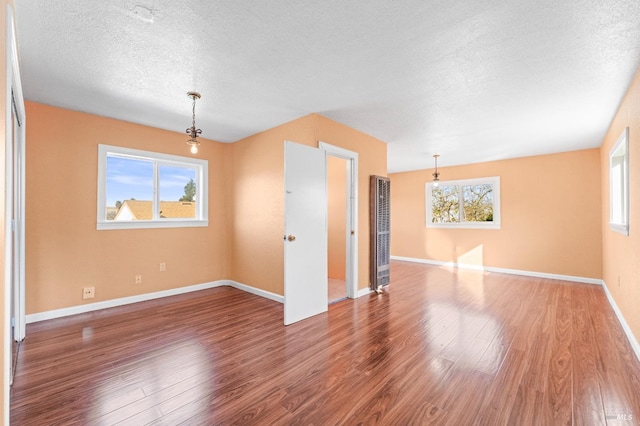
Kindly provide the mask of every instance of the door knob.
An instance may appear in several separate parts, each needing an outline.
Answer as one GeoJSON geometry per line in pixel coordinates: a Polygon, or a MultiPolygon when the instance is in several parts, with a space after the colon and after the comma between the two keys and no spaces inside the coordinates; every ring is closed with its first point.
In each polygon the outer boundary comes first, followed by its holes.
{"type": "Polygon", "coordinates": [[[290,243],[291,242],[295,241],[296,237],[293,235],[288,235],[287,239],[290,243]]]}

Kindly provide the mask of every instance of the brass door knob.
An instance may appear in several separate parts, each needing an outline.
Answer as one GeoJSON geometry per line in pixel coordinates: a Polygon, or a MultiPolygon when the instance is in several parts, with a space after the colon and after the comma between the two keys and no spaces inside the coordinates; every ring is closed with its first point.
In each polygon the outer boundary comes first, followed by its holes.
{"type": "Polygon", "coordinates": [[[287,239],[290,243],[291,242],[295,241],[296,237],[293,235],[288,235],[287,239]]]}

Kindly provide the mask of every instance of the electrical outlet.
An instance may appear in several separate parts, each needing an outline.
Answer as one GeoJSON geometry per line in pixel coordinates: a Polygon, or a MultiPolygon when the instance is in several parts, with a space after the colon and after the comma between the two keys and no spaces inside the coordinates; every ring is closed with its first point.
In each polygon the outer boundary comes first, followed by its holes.
{"type": "Polygon", "coordinates": [[[138,284],[142,284],[142,275],[135,275],[135,283],[138,284]]]}
{"type": "Polygon", "coordinates": [[[95,287],[84,287],[83,290],[82,298],[85,299],[90,299],[95,297],[95,287]]]}
{"type": "Polygon", "coordinates": [[[166,270],[166,264],[167,263],[163,262],[159,264],[159,268],[161,272],[167,271],[166,270]]]}

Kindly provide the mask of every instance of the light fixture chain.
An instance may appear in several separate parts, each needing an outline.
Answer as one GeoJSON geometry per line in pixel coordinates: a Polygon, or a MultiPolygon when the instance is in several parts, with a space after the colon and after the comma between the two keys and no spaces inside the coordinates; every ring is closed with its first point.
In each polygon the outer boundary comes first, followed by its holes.
{"type": "Polygon", "coordinates": [[[197,97],[193,96],[192,114],[192,126],[194,130],[195,128],[195,114],[196,98],[197,97]]]}

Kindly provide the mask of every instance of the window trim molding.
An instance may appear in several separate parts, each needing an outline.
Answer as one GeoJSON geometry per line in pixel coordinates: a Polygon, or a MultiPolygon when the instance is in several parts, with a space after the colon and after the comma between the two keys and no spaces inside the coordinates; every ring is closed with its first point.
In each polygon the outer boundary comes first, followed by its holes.
{"type": "Polygon", "coordinates": [[[440,186],[466,185],[483,184],[489,183],[493,185],[493,203],[494,209],[492,222],[470,222],[448,223],[432,223],[433,215],[431,206],[433,182],[426,182],[425,187],[426,228],[456,229],[501,229],[500,178],[499,176],[490,177],[442,181],[438,182],[440,186]]]}
{"type": "MultiPolygon", "coordinates": [[[[98,144],[97,215],[96,230],[130,229],[169,228],[192,227],[208,227],[208,161],[199,159],[122,147],[98,144]],[[172,219],[125,221],[106,221],[106,159],[109,154],[115,154],[119,156],[140,159],[149,160],[163,164],[194,167],[198,168],[196,172],[200,183],[197,188],[199,201],[196,205],[198,218],[192,219],[172,219]]],[[[157,188],[157,176],[154,183],[154,194],[157,188]]]]}
{"type": "Polygon", "coordinates": [[[630,181],[629,176],[630,171],[629,168],[629,127],[626,127],[609,152],[609,162],[608,166],[609,170],[609,225],[610,229],[625,236],[629,236],[630,206],[630,190],[629,185],[630,181]],[[624,187],[622,192],[624,205],[623,206],[623,213],[625,217],[623,222],[615,222],[613,219],[613,199],[612,195],[614,191],[613,184],[613,161],[614,157],[619,157],[619,155],[615,155],[616,151],[624,145],[624,158],[623,163],[624,167],[622,181],[624,187]]]}

